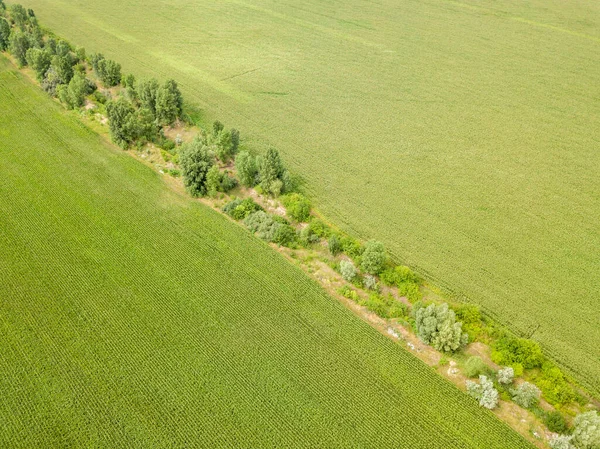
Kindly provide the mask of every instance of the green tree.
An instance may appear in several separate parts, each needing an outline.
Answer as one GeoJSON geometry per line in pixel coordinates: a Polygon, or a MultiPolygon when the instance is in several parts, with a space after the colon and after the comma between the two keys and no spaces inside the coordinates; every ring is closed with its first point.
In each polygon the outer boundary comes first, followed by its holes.
{"type": "Polygon", "coordinates": [[[97,64],[97,73],[100,79],[105,86],[110,87],[115,86],[119,84],[121,79],[121,65],[113,60],[105,59],[101,59],[97,64]]]}
{"type": "Polygon", "coordinates": [[[384,245],[380,242],[372,240],[367,242],[361,260],[361,268],[366,272],[373,275],[377,275],[381,271],[386,260],[386,257],[384,245]]]}
{"type": "Polygon", "coordinates": [[[73,61],[70,54],[62,55],[56,54],[52,59],[51,66],[55,71],[57,75],[61,81],[61,84],[68,84],[73,76],[73,61]]]}
{"type": "Polygon", "coordinates": [[[198,140],[195,140],[190,143],[182,146],[180,156],[180,162],[182,169],[184,184],[191,195],[196,197],[207,195],[207,175],[209,171],[214,164],[214,157],[207,147],[198,140]]]}
{"type": "Polygon", "coordinates": [[[219,133],[223,131],[224,127],[223,122],[222,124],[219,120],[213,122],[213,131],[212,129],[213,136],[217,136],[219,133]]]}
{"type": "Polygon", "coordinates": [[[80,73],[76,73],[72,78],[69,83],[67,89],[67,99],[66,103],[69,108],[78,108],[83,106],[85,97],[88,93],[89,86],[87,81],[85,75],[80,73]]]}
{"type": "Polygon", "coordinates": [[[11,30],[10,25],[6,19],[0,16],[0,51],[5,51],[9,48],[11,30]]]}
{"type": "Polygon", "coordinates": [[[47,49],[33,48],[29,48],[26,53],[26,59],[29,66],[35,71],[37,80],[40,82],[44,79],[46,73],[50,67],[52,59],[52,55],[47,49]]]}
{"type": "Polygon", "coordinates": [[[540,392],[539,388],[532,384],[528,382],[522,382],[512,393],[513,401],[522,407],[529,408],[539,402],[540,392]]]}
{"type": "Polygon", "coordinates": [[[287,172],[284,167],[278,151],[272,147],[267,150],[265,157],[261,159],[259,169],[260,185],[264,192],[277,196],[285,191],[283,179],[287,172]]]}
{"type": "Polygon", "coordinates": [[[336,234],[332,234],[328,241],[328,247],[330,252],[334,257],[342,251],[342,247],[341,242],[337,235],[336,234]]]}
{"type": "Polygon", "coordinates": [[[234,128],[232,128],[230,132],[231,136],[232,152],[232,154],[236,154],[238,152],[240,139],[240,135],[238,130],[234,128]]]}
{"type": "Polygon", "coordinates": [[[114,142],[123,147],[125,147],[137,137],[137,129],[135,117],[135,110],[129,101],[123,98],[118,98],[117,100],[108,102],[106,106],[111,137],[114,142]]]}
{"type": "Polygon", "coordinates": [[[158,124],[164,126],[171,125],[175,120],[181,116],[183,100],[177,84],[174,80],[169,80],[156,91],[155,103],[156,117],[158,124]]]}
{"type": "Polygon", "coordinates": [[[287,213],[291,218],[299,222],[303,222],[308,220],[310,216],[311,206],[310,202],[307,198],[300,194],[296,193],[291,194],[287,195],[282,198],[283,205],[285,206],[287,213]]]}
{"type": "Polygon", "coordinates": [[[439,305],[432,304],[427,307],[421,308],[417,310],[415,323],[418,336],[423,342],[432,346],[439,351],[448,352],[453,352],[459,349],[468,342],[468,335],[462,332],[462,323],[456,322],[455,313],[449,308],[447,303],[439,305]]]}
{"type": "Polygon", "coordinates": [[[494,409],[498,403],[498,391],[493,387],[493,382],[484,375],[479,375],[479,384],[470,380],[466,380],[467,394],[468,394],[479,402],[480,406],[490,409],[494,409]]]}
{"type": "Polygon", "coordinates": [[[139,81],[137,88],[137,94],[140,101],[141,105],[151,111],[154,117],[156,114],[156,101],[157,93],[159,88],[159,84],[157,80],[153,78],[149,79],[144,79],[139,81]]]}
{"type": "Polygon", "coordinates": [[[257,173],[256,160],[251,154],[246,151],[242,151],[236,156],[235,161],[235,165],[237,172],[238,179],[239,179],[241,184],[247,187],[253,187],[256,182],[257,173]]]}
{"type": "Polygon", "coordinates": [[[356,277],[357,273],[356,267],[354,265],[351,261],[347,260],[342,260],[340,263],[340,272],[342,276],[343,279],[347,281],[351,281],[356,277]]]}
{"type": "Polygon", "coordinates": [[[92,67],[92,68],[98,77],[99,77],[99,64],[101,60],[105,59],[104,55],[100,53],[94,53],[90,55],[89,60],[92,67]]]}
{"type": "Polygon", "coordinates": [[[10,16],[12,20],[18,28],[19,27],[23,32],[28,21],[28,17],[27,12],[23,6],[19,4],[15,4],[10,6],[9,13],[10,11],[10,16]]]}
{"type": "Polygon", "coordinates": [[[26,53],[30,46],[30,42],[27,36],[23,31],[17,31],[12,33],[10,37],[10,44],[9,48],[10,52],[17,60],[19,67],[27,66],[26,53]]]}

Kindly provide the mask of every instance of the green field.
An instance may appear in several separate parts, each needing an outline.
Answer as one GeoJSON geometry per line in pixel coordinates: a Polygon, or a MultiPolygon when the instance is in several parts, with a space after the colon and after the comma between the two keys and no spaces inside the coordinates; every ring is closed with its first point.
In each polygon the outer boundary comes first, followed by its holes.
{"type": "Polygon", "coordinates": [[[541,342],[549,354],[600,395],[600,336],[597,311],[600,304],[600,151],[600,3],[594,0],[501,0],[383,0],[378,2],[309,0],[305,2],[256,0],[192,1],[87,1],[27,0],[44,25],[91,51],[100,51],[120,61],[128,72],[178,79],[188,99],[202,107],[207,121],[216,118],[241,129],[249,144],[260,150],[268,143],[279,147],[293,169],[307,180],[306,188],[325,215],[356,236],[381,239],[398,259],[460,297],[481,304],[495,319],[541,342]]]}
{"type": "Polygon", "coordinates": [[[482,448],[530,448],[522,438],[413,356],[356,317],[270,247],[222,215],[166,187],[159,174],[104,141],[29,82],[0,56],[0,357],[0,447],[44,448],[73,447],[245,447],[482,448]]]}

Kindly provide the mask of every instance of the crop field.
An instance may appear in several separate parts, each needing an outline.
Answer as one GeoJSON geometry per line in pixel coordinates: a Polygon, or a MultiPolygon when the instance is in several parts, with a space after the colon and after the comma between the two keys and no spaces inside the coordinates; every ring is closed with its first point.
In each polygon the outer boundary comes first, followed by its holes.
{"type": "Polygon", "coordinates": [[[271,248],[222,215],[167,187],[159,174],[104,141],[17,72],[0,55],[0,372],[0,447],[58,447],[256,447],[527,448],[529,443],[398,345],[377,332],[323,292],[320,287],[271,248]]]}
{"type": "Polygon", "coordinates": [[[129,72],[179,80],[187,98],[202,108],[206,122],[216,118],[242,130],[247,144],[259,150],[271,143],[280,149],[293,169],[306,179],[306,189],[326,216],[354,235],[382,240],[396,257],[457,296],[481,304],[490,315],[519,333],[539,340],[549,354],[594,391],[600,395],[600,336],[597,311],[600,304],[600,151],[600,57],[600,3],[594,0],[501,0],[383,0],[378,2],[309,0],[305,2],[258,0],[89,1],[27,0],[25,6],[34,8],[42,23],[77,44],[119,60],[129,72]]]}

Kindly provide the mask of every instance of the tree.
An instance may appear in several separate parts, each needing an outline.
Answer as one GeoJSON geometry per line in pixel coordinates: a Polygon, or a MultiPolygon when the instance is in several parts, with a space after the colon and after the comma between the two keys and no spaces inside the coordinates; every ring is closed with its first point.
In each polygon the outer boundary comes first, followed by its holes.
{"type": "Polygon", "coordinates": [[[51,66],[54,70],[61,81],[61,84],[68,84],[73,76],[73,62],[70,53],[62,56],[58,54],[52,57],[51,66]]]}
{"type": "Polygon", "coordinates": [[[381,271],[386,260],[386,257],[384,245],[380,242],[372,240],[365,244],[365,250],[362,256],[361,263],[361,268],[366,272],[373,275],[377,275],[381,271]]]}
{"type": "Polygon", "coordinates": [[[212,129],[213,136],[217,136],[219,133],[223,131],[224,127],[223,123],[221,123],[221,122],[217,120],[213,122],[213,131],[212,129]]]}
{"type": "Polygon", "coordinates": [[[518,386],[517,389],[513,390],[512,395],[513,401],[522,407],[527,408],[531,407],[539,402],[540,392],[539,388],[532,384],[528,382],[524,382],[518,386]]]}
{"type": "Polygon", "coordinates": [[[494,409],[498,403],[498,391],[493,387],[493,382],[484,375],[479,375],[479,384],[470,380],[466,380],[467,393],[472,397],[478,401],[480,406],[490,409],[494,409]]]}
{"type": "Polygon", "coordinates": [[[163,126],[170,125],[178,118],[181,116],[182,111],[183,99],[176,82],[173,80],[167,80],[164,85],[157,89],[155,99],[155,105],[156,117],[158,124],[163,126]]]}
{"type": "Polygon", "coordinates": [[[600,449],[600,417],[596,411],[591,411],[578,415],[574,420],[574,429],[572,435],[572,444],[579,449],[600,449]]]}
{"type": "Polygon", "coordinates": [[[277,196],[285,191],[284,177],[289,177],[289,173],[285,170],[278,151],[272,147],[267,150],[265,157],[261,159],[259,169],[260,185],[263,191],[274,196],[277,196]]]}
{"type": "Polygon", "coordinates": [[[337,235],[336,234],[332,234],[328,241],[328,248],[330,252],[334,257],[342,251],[342,246],[340,241],[337,235]]]}
{"type": "Polygon", "coordinates": [[[55,50],[56,55],[63,57],[70,56],[71,48],[70,44],[64,40],[60,40],[56,43],[55,50]]]}
{"type": "Polygon", "coordinates": [[[99,64],[101,60],[105,59],[104,55],[100,53],[94,53],[90,55],[89,60],[92,67],[97,76],[99,76],[99,64]]]}
{"type": "Polygon", "coordinates": [[[236,154],[238,150],[239,147],[240,137],[238,129],[232,128],[230,132],[231,136],[232,150],[232,154],[236,154]]]}
{"type": "Polygon", "coordinates": [[[135,120],[135,110],[129,101],[119,97],[117,100],[108,102],[106,107],[109,123],[109,127],[112,140],[120,146],[125,147],[137,137],[137,132],[135,120]]]}
{"type": "Polygon", "coordinates": [[[497,371],[497,379],[498,383],[505,385],[509,385],[513,382],[514,378],[514,369],[511,367],[506,367],[497,371]]]}
{"type": "Polygon", "coordinates": [[[357,271],[354,265],[351,261],[347,260],[342,260],[340,263],[340,272],[342,276],[343,279],[347,281],[352,281],[355,277],[357,275],[357,271]]]}
{"type": "Polygon", "coordinates": [[[208,171],[206,177],[206,192],[208,196],[212,197],[216,196],[217,192],[221,191],[222,174],[217,166],[213,165],[208,171]]]}
{"type": "Polygon", "coordinates": [[[310,216],[311,206],[310,202],[307,198],[300,194],[296,193],[292,193],[283,197],[282,202],[286,209],[288,215],[293,219],[299,222],[304,222],[308,220],[310,216]]]}
{"type": "Polygon", "coordinates": [[[0,51],[7,51],[10,41],[10,34],[11,32],[10,25],[7,20],[0,16],[0,51]]]}
{"type": "Polygon", "coordinates": [[[67,104],[72,108],[78,108],[83,106],[85,97],[88,93],[89,86],[87,81],[85,75],[80,73],[76,73],[70,81],[67,88],[68,98],[67,104]]]}
{"type": "Polygon", "coordinates": [[[52,59],[52,55],[47,49],[33,48],[29,48],[26,53],[26,59],[29,66],[35,71],[37,80],[41,82],[44,78],[46,73],[50,67],[52,59]]]}
{"type": "Polygon", "coordinates": [[[423,342],[432,346],[436,349],[445,352],[453,352],[459,349],[468,342],[468,335],[462,332],[462,323],[456,321],[455,315],[453,311],[449,309],[448,305],[445,303],[438,306],[432,304],[428,307],[419,309],[416,314],[416,323],[417,333],[419,337],[423,342]]]}
{"type": "Polygon", "coordinates": [[[237,172],[238,179],[240,180],[240,183],[247,187],[253,187],[256,182],[257,173],[256,160],[251,154],[246,151],[242,151],[236,156],[235,161],[235,165],[237,172]]]}
{"type": "Polygon", "coordinates": [[[159,84],[157,80],[153,78],[150,79],[140,80],[139,84],[138,82],[137,92],[141,105],[151,111],[154,116],[156,116],[156,101],[157,93],[159,88],[159,84]]]}
{"type": "Polygon", "coordinates": [[[189,192],[195,197],[207,195],[207,173],[214,164],[214,157],[207,147],[197,140],[183,146],[180,155],[180,163],[182,168],[184,183],[189,192]]]}
{"type": "Polygon", "coordinates": [[[41,84],[42,89],[52,96],[56,96],[56,89],[62,82],[55,69],[51,66],[47,71],[43,80],[41,84]]]}
{"type": "Polygon", "coordinates": [[[110,87],[115,86],[119,84],[121,79],[121,65],[113,60],[105,59],[100,59],[97,64],[97,73],[100,79],[106,87],[110,87]]]}
{"type": "Polygon", "coordinates": [[[10,37],[10,52],[17,60],[19,67],[27,66],[26,53],[30,46],[29,40],[25,33],[21,31],[17,31],[12,33],[10,37]]]}
{"type": "Polygon", "coordinates": [[[18,27],[22,30],[24,30],[28,20],[27,11],[22,5],[18,4],[13,4],[15,5],[10,6],[10,16],[14,23],[18,27]]]}

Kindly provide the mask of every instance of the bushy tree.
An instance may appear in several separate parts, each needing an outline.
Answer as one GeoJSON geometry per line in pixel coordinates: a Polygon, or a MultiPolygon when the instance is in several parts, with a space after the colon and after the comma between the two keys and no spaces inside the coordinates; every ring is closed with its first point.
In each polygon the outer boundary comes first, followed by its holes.
{"type": "Polygon", "coordinates": [[[577,449],[571,444],[572,436],[562,435],[558,435],[553,437],[549,440],[549,446],[553,449],[577,449]]]}
{"type": "Polygon", "coordinates": [[[373,275],[377,275],[381,271],[386,260],[386,257],[384,245],[380,242],[373,240],[366,243],[364,252],[363,252],[361,260],[361,268],[366,272],[373,275]]]}
{"type": "Polygon", "coordinates": [[[151,111],[154,116],[156,116],[156,101],[157,93],[159,88],[159,84],[157,80],[153,78],[148,79],[144,79],[139,81],[136,91],[141,104],[144,107],[151,111]]]}
{"type": "Polygon", "coordinates": [[[304,222],[308,220],[310,216],[311,206],[310,202],[307,198],[300,194],[296,193],[291,193],[293,194],[286,195],[282,198],[282,202],[286,210],[288,215],[293,219],[299,222],[304,222]]]}
{"type": "Polygon", "coordinates": [[[190,143],[183,145],[180,154],[180,164],[182,168],[183,179],[186,187],[191,194],[196,197],[207,195],[207,175],[209,171],[214,164],[214,157],[211,151],[197,139],[190,143]]]}
{"type": "Polygon", "coordinates": [[[347,281],[351,281],[356,277],[357,273],[356,267],[354,265],[351,261],[347,260],[342,260],[340,263],[340,272],[342,276],[343,279],[347,281]]]}
{"type": "Polygon", "coordinates": [[[27,65],[26,55],[27,51],[30,47],[30,42],[27,36],[24,32],[20,31],[15,31],[10,36],[9,51],[16,59],[20,68],[27,65]]]}
{"type": "Polygon", "coordinates": [[[213,136],[216,136],[224,130],[224,124],[217,120],[213,122],[213,128],[212,130],[213,136]]]}
{"type": "Polygon", "coordinates": [[[26,59],[29,66],[35,71],[37,80],[40,82],[44,79],[46,73],[50,67],[52,59],[52,55],[47,49],[35,48],[29,48],[26,53],[26,59]]]}
{"type": "Polygon", "coordinates": [[[226,173],[221,172],[217,166],[213,165],[209,170],[207,174],[206,189],[207,187],[207,195],[212,197],[216,196],[218,192],[227,192],[236,186],[236,181],[226,173]]]}
{"type": "Polygon", "coordinates": [[[471,356],[465,363],[464,372],[467,377],[476,377],[480,375],[485,373],[488,369],[481,357],[477,356],[471,356]]]}
{"type": "Polygon", "coordinates": [[[6,19],[0,16],[0,51],[5,51],[8,49],[10,41],[10,36],[11,32],[10,25],[6,19]]]}
{"type": "Polygon", "coordinates": [[[89,60],[92,67],[92,68],[98,77],[99,75],[99,65],[100,61],[105,59],[104,55],[101,53],[94,53],[89,56],[89,60]]]}
{"type": "Polygon", "coordinates": [[[522,382],[512,393],[513,401],[522,407],[529,408],[539,402],[540,392],[539,388],[532,384],[528,382],[522,382]]]}
{"type": "Polygon", "coordinates": [[[328,240],[328,248],[330,252],[334,257],[342,251],[342,246],[340,240],[336,234],[332,234],[330,238],[328,240]]]}
{"type": "Polygon", "coordinates": [[[437,306],[433,304],[425,308],[420,308],[416,314],[416,323],[417,333],[419,337],[423,342],[432,346],[436,349],[445,352],[453,352],[459,349],[468,342],[468,335],[462,332],[462,323],[456,321],[455,314],[445,303],[437,306]]]}
{"type": "Polygon", "coordinates": [[[499,370],[498,369],[497,376],[497,382],[503,385],[511,385],[514,379],[514,369],[511,367],[506,367],[499,370]]]}
{"type": "Polygon", "coordinates": [[[591,411],[579,415],[573,420],[574,428],[572,434],[572,444],[579,449],[600,449],[600,417],[596,411],[591,411]]]}
{"type": "Polygon", "coordinates": [[[494,409],[498,403],[498,391],[493,387],[493,382],[484,375],[479,375],[479,384],[470,380],[466,380],[467,393],[479,402],[480,406],[490,409],[494,409]]]}
{"type": "Polygon", "coordinates": [[[257,173],[256,160],[251,154],[246,151],[242,151],[236,156],[235,161],[235,165],[237,172],[238,179],[239,179],[241,184],[247,187],[253,187],[256,183],[257,173]]]}

